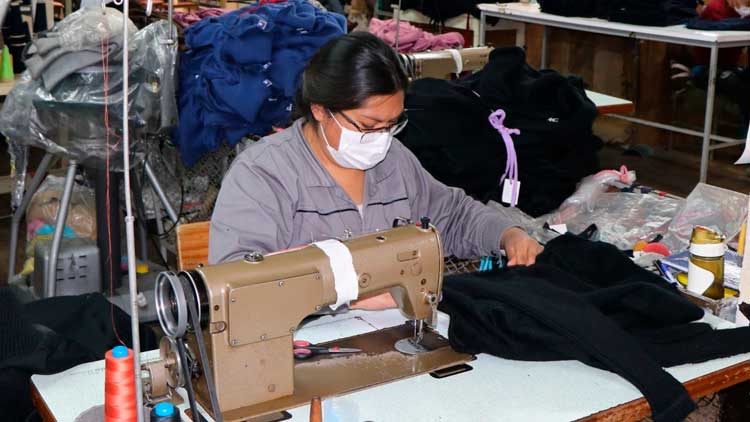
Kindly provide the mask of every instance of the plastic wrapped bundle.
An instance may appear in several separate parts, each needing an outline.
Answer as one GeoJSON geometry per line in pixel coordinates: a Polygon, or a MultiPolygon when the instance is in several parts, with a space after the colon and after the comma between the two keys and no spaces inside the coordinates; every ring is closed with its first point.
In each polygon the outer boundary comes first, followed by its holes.
{"type": "MultiPolygon", "coordinates": [[[[38,39],[29,49],[31,55],[26,61],[29,70],[23,74],[7,98],[0,113],[0,129],[11,142],[39,147],[86,165],[102,167],[109,148],[112,169],[121,169],[122,89],[122,13],[113,9],[92,8],[79,10],[61,22],[45,37],[38,39]],[[105,126],[105,109],[109,124],[105,126]]],[[[129,122],[133,136],[131,147],[135,152],[146,135],[162,132],[176,124],[176,105],[173,80],[177,45],[164,42],[169,38],[169,25],[162,21],[153,24],[136,33],[134,26],[130,35],[130,49],[129,122]]]]}

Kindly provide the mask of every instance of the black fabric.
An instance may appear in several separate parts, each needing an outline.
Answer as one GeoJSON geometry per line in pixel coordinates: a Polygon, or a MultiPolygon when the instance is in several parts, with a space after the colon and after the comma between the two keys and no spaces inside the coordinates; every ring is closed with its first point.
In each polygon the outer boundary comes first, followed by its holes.
{"type": "Polygon", "coordinates": [[[539,0],[542,12],[571,17],[596,17],[616,22],[650,26],[667,26],[681,24],[697,16],[695,0],[551,0],[539,0]]]}
{"type": "Polygon", "coordinates": [[[561,16],[574,17],[595,17],[606,18],[609,16],[610,2],[599,0],[538,0],[542,12],[561,16]]]}
{"type": "Polygon", "coordinates": [[[650,403],[655,422],[682,420],[695,406],[682,385],[661,367],[709,360],[750,351],[750,327],[715,331],[706,323],[691,323],[703,317],[703,311],[681,296],[674,288],[657,276],[635,265],[612,245],[584,240],[568,234],[549,242],[533,267],[514,267],[486,273],[453,276],[445,278],[440,309],[450,315],[449,339],[455,350],[470,353],[489,353],[509,359],[535,361],[575,359],[592,366],[615,372],[636,386],[650,403]]]}
{"type": "Polygon", "coordinates": [[[747,31],[750,30],[750,18],[729,18],[716,21],[696,18],[687,22],[686,26],[688,28],[700,30],[720,31],[724,30],[728,31],[737,30],[747,31]]]}
{"type": "Polygon", "coordinates": [[[537,71],[526,64],[524,50],[514,47],[493,49],[488,65],[467,79],[456,82],[427,78],[413,81],[406,96],[406,106],[409,124],[398,137],[419,159],[428,172],[447,185],[459,187],[477,199],[501,201],[499,180],[506,166],[506,150],[501,137],[488,121],[489,114],[498,108],[506,111],[506,127],[520,129],[521,133],[512,137],[517,154],[521,186],[518,207],[529,215],[538,216],[556,209],[566,198],[573,194],[580,179],[599,170],[597,154],[602,142],[592,134],[591,126],[597,114],[596,106],[587,98],[580,78],[563,76],[552,70],[537,71]]]}
{"type": "Polygon", "coordinates": [[[13,62],[13,71],[16,75],[22,73],[26,68],[23,59],[23,52],[26,46],[31,40],[28,24],[22,20],[21,1],[13,1],[8,9],[6,18],[3,23],[2,32],[4,42],[8,46],[13,62]]]}
{"type": "MultiPolygon", "coordinates": [[[[402,10],[416,10],[431,18],[433,20],[439,22],[443,22],[448,19],[467,13],[477,17],[480,15],[477,5],[482,3],[486,3],[486,0],[401,0],[401,6],[402,10]]],[[[392,0],[388,3],[392,5],[399,5],[399,0],[392,0]]],[[[498,3],[508,3],[514,0],[498,1],[498,3]]]]}
{"type": "MultiPolygon", "coordinates": [[[[131,345],[130,319],[127,314],[115,306],[113,310],[109,301],[100,294],[91,294],[50,298],[21,305],[9,287],[1,287],[0,292],[0,386],[10,386],[2,389],[4,398],[0,403],[0,415],[13,415],[3,421],[23,421],[33,410],[28,400],[16,401],[5,398],[26,396],[28,392],[29,379],[32,374],[48,374],[60,372],[79,364],[104,358],[105,352],[119,343],[112,328],[113,320],[116,326],[118,334],[127,345],[131,345]]],[[[142,350],[151,350],[158,347],[156,336],[148,326],[141,325],[140,333],[142,350]]]]}

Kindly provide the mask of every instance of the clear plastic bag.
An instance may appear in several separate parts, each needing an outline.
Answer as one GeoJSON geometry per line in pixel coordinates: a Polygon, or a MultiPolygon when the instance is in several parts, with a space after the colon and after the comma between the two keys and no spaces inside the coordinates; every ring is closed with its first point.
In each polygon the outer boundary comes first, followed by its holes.
{"type": "MultiPolygon", "coordinates": [[[[38,229],[46,225],[55,226],[58,211],[64,187],[65,178],[48,175],[42,183],[32,198],[26,211],[27,233],[27,239],[31,239],[38,229]]],[[[65,225],[74,233],[75,237],[81,237],[96,240],[96,213],[94,191],[90,188],[74,183],[65,225]]]]}
{"type": "Polygon", "coordinates": [[[741,226],[747,215],[747,195],[702,183],[699,183],[686,199],[684,204],[674,217],[662,242],[674,253],[685,249],[689,246],[690,238],[694,226],[701,225],[723,233],[728,239],[732,239],[739,233],[741,226]]]}
{"type": "Polygon", "coordinates": [[[554,214],[546,220],[550,224],[562,224],[580,214],[593,212],[600,197],[611,186],[619,182],[627,186],[632,185],[636,179],[636,175],[634,171],[629,171],[623,165],[619,171],[611,170],[605,170],[593,175],[585,177],[579,185],[575,193],[565,200],[554,214]]]}
{"type": "Polygon", "coordinates": [[[28,146],[9,140],[8,143],[8,150],[10,157],[11,172],[10,173],[12,182],[10,196],[11,211],[14,213],[20,206],[24,195],[28,162],[29,148],[28,146]]]}
{"type": "Polygon", "coordinates": [[[601,193],[590,212],[584,207],[576,207],[576,212],[566,214],[564,219],[559,211],[546,216],[539,217],[536,221],[536,227],[540,227],[546,222],[553,224],[566,224],[569,232],[579,233],[595,223],[599,231],[599,240],[612,244],[623,250],[631,249],[637,240],[653,238],[657,234],[665,234],[669,224],[682,204],[683,200],[660,196],[653,194],[629,193],[601,193]]]}
{"type": "MultiPolygon", "coordinates": [[[[102,167],[109,153],[111,169],[121,170],[122,87],[122,66],[116,55],[111,55],[108,72],[103,69],[101,62],[70,74],[54,86],[51,90],[47,90],[42,77],[32,78],[30,71],[24,72],[6,99],[0,112],[0,131],[15,142],[38,147],[91,167],[102,167]],[[109,126],[105,127],[105,116],[109,119],[109,126]],[[105,77],[109,88],[104,90],[105,77]]],[[[131,150],[138,155],[148,134],[164,133],[175,124],[177,119],[174,79],[177,48],[176,43],[169,43],[169,23],[161,20],[130,36],[129,99],[129,126],[131,130],[131,150]]],[[[112,29],[122,27],[122,14],[116,10],[106,9],[107,19],[102,19],[102,8],[78,10],[55,27],[66,49],[101,43],[102,24],[105,20],[112,29]],[[75,37],[70,32],[77,32],[87,25],[63,25],[74,15],[88,18],[83,22],[98,27],[96,31],[75,37]]]]}

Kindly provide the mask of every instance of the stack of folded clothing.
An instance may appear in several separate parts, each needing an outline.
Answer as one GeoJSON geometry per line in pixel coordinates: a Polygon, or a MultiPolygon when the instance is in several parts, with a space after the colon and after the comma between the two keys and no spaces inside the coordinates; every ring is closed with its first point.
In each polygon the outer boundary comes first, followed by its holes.
{"type": "Polygon", "coordinates": [[[183,160],[188,165],[194,164],[203,154],[216,149],[225,141],[233,145],[247,135],[267,135],[273,127],[287,124],[289,119],[300,76],[308,60],[326,42],[345,33],[346,21],[343,15],[327,12],[316,7],[306,0],[290,0],[287,2],[250,6],[216,17],[205,18],[185,30],[186,51],[181,55],[178,107],[182,117],[173,135],[173,141],[179,146],[183,160]]]}

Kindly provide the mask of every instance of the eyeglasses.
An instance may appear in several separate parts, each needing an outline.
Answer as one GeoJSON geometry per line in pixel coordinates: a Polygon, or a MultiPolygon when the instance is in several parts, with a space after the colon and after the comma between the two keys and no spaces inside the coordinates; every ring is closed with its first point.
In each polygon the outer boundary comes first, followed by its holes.
{"type": "Polygon", "coordinates": [[[375,133],[390,132],[391,136],[395,135],[402,131],[408,122],[408,119],[405,111],[401,113],[394,124],[382,127],[376,128],[366,129],[362,128],[353,120],[349,117],[342,111],[336,112],[339,114],[350,124],[356,128],[360,132],[364,135],[366,134],[375,133]]]}

